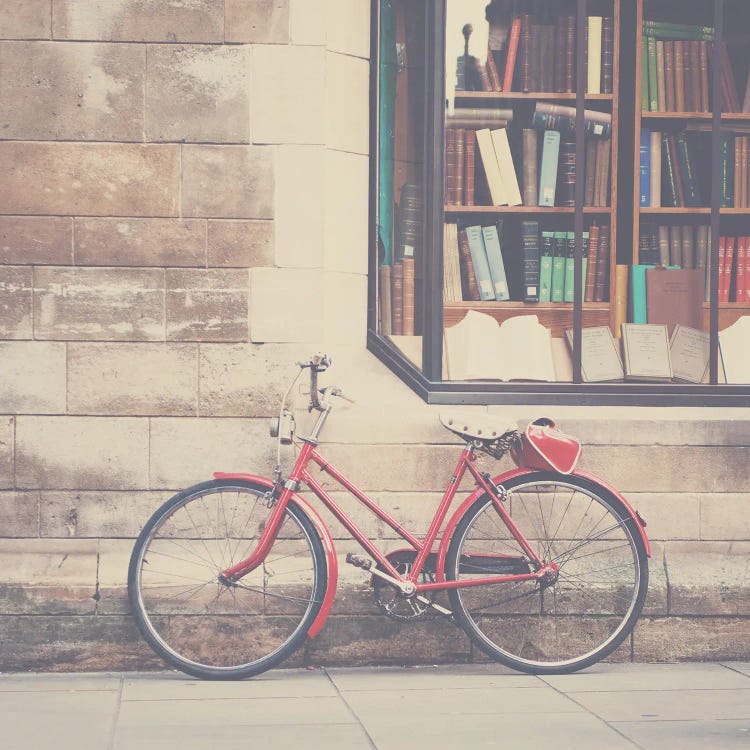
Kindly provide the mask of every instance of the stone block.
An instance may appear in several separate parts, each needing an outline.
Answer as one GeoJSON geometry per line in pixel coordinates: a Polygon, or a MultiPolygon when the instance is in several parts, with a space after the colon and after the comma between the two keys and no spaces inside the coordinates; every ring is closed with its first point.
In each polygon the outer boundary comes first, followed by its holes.
{"type": "Polygon", "coordinates": [[[637,509],[646,522],[649,539],[654,540],[694,539],[700,538],[702,496],[698,494],[677,492],[663,493],[640,492],[628,494],[626,498],[633,507],[637,509]]]}
{"type": "Polygon", "coordinates": [[[369,181],[368,160],[365,156],[334,151],[328,151],[326,159],[325,256],[325,268],[330,271],[336,271],[366,275],[368,250],[367,231],[368,223],[367,218],[369,181]]]}
{"type": "Polygon", "coordinates": [[[252,111],[252,133],[254,143],[321,144],[326,143],[325,82],[325,58],[323,49],[316,47],[259,45],[253,50],[252,111]]]}
{"type": "Polygon", "coordinates": [[[276,443],[268,437],[268,419],[215,419],[155,418],[151,420],[150,459],[151,487],[155,489],[181,489],[193,484],[211,479],[214,472],[245,472],[269,475],[276,460],[276,443]]]}
{"type": "Polygon", "coordinates": [[[1,266],[0,271],[0,338],[9,339],[28,339],[32,337],[32,269],[27,267],[1,266]]]}
{"type": "Polygon", "coordinates": [[[667,615],[669,611],[669,596],[670,592],[666,559],[665,546],[662,542],[651,543],[652,555],[648,562],[649,576],[648,590],[643,609],[643,615],[667,615]]]}
{"type": "Polygon", "coordinates": [[[38,214],[92,216],[177,216],[179,189],[179,146],[174,145],[83,143],[52,143],[5,141],[0,143],[0,171],[4,176],[4,189],[0,194],[0,212],[11,214],[38,214]]]}
{"type": "Polygon", "coordinates": [[[25,264],[44,265],[70,265],[73,261],[73,220],[69,218],[51,217],[0,216],[0,263],[21,265],[25,264]]]}
{"type": "Polygon", "coordinates": [[[273,159],[271,150],[260,146],[184,145],[182,149],[182,213],[187,216],[215,218],[274,218],[273,198],[274,192],[273,159]]]}
{"type": "Polygon", "coordinates": [[[182,341],[247,341],[248,272],[243,270],[186,270],[168,269],[166,273],[166,305],[167,339],[182,341]]]}
{"type": "Polygon", "coordinates": [[[274,222],[259,220],[209,220],[207,232],[207,264],[209,268],[220,267],[250,268],[274,265],[274,222]]]}
{"type": "Polygon", "coordinates": [[[328,51],[326,55],[326,93],[327,145],[332,148],[347,152],[367,155],[369,150],[370,111],[369,84],[370,65],[368,60],[328,51]]]}
{"type": "Polygon", "coordinates": [[[34,296],[35,338],[62,340],[163,340],[165,335],[164,320],[164,271],[155,269],[36,268],[34,296]]]}
{"type": "Polygon", "coordinates": [[[321,4],[314,4],[306,0],[289,0],[290,27],[291,41],[294,45],[322,46],[326,45],[327,27],[327,20],[326,13],[321,12],[321,4]]]}
{"type": "Polygon", "coordinates": [[[93,613],[96,607],[97,559],[98,542],[94,541],[25,539],[0,539],[0,564],[5,572],[0,587],[0,607],[4,614],[43,614],[48,615],[77,613],[82,614],[93,613]]]}
{"type": "Polygon", "coordinates": [[[88,491],[46,491],[41,494],[41,505],[39,513],[39,531],[41,537],[76,538],[96,538],[105,539],[113,537],[127,538],[130,545],[155,510],[169,498],[169,493],[158,492],[88,491]]]}
{"type": "Polygon", "coordinates": [[[294,346],[285,346],[241,344],[237,345],[204,344],[200,348],[199,412],[201,416],[248,416],[257,417],[278,415],[281,400],[296,369],[294,361],[299,358],[299,349],[294,346]]]}
{"type": "Polygon", "coordinates": [[[750,542],[674,542],[666,545],[666,562],[670,591],[670,614],[679,616],[690,615],[710,616],[721,615],[750,615],[750,598],[748,594],[748,581],[750,577],[750,542]]]}
{"type": "Polygon", "coordinates": [[[0,63],[4,69],[0,81],[0,98],[14,104],[3,112],[3,138],[25,140],[108,141],[137,141],[143,138],[145,49],[140,45],[87,43],[34,42],[0,42],[0,63]]]}
{"type": "Polygon", "coordinates": [[[323,146],[284,145],[278,148],[276,157],[275,236],[275,251],[276,265],[285,268],[322,268],[326,243],[325,229],[326,207],[329,193],[326,177],[327,154],[323,146]]]}
{"type": "MultiPolygon", "coordinates": [[[[98,589],[99,596],[97,612],[104,615],[130,613],[127,589],[127,579],[130,558],[134,544],[133,540],[108,540],[100,540],[99,547],[98,589]]],[[[142,524],[147,520],[147,516],[142,519],[142,524]]]]}
{"type": "Polygon", "coordinates": [[[358,344],[365,345],[367,328],[367,277],[359,275],[327,272],[324,274],[323,297],[325,301],[324,316],[324,334],[323,341],[326,349],[335,344],[358,344]]]}
{"type": "Polygon", "coordinates": [[[709,661],[730,660],[747,660],[747,656],[750,651],[750,629],[747,624],[747,619],[738,617],[705,617],[699,618],[673,617],[657,618],[641,618],[636,625],[633,638],[634,644],[633,659],[637,662],[709,661]]]}
{"type": "Polygon", "coordinates": [[[225,41],[232,43],[281,44],[289,44],[290,37],[289,0],[225,0],[225,41]]]}
{"type": "Polygon", "coordinates": [[[748,503],[748,494],[727,492],[726,493],[706,494],[700,496],[700,534],[690,538],[706,540],[750,540],[750,515],[747,511],[748,503]]]}
{"type": "Polygon", "coordinates": [[[251,341],[260,343],[319,342],[323,333],[322,274],[315,271],[269,268],[257,268],[250,270],[249,328],[251,341]]]}
{"type": "Polygon", "coordinates": [[[40,496],[38,492],[7,492],[0,492],[0,516],[3,520],[2,525],[2,537],[37,537],[39,533],[40,496]]]}
{"type": "Polygon", "coordinates": [[[15,418],[7,416],[0,416],[0,489],[15,488],[14,465],[15,425],[15,418]]]}
{"type": "Polygon", "coordinates": [[[224,33],[224,23],[223,0],[190,0],[186,2],[165,2],[161,0],[131,0],[113,3],[106,0],[55,0],[55,10],[53,22],[54,37],[58,39],[87,39],[109,41],[170,42],[222,42],[224,33]]]}
{"type": "Polygon", "coordinates": [[[75,414],[150,415],[195,415],[197,402],[198,355],[196,346],[187,344],[129,344],[71,343],[68,348],[68,412],[75,414]]]}
{"type": "Polygon", "coordinates": [[[65,344],[59,343],[23,341],[25,342],[0,342],[0,360],[3,364],[0,370],[0,402],[4,411],[16,413],[64,413],[66,409],[66,359],[65,344]]]}
{"type": "Polygon", "coordinates": [[[17,417],[15,452],[17,486],[22,489],[138,489],[148,487],[149,448],[148,419],[135,418],[63,417],[29,417],[17,417]]]}
{"type": "Polygon", "coordinates": [[[5,0],[0,7],[0,39],[49,39],[51,35],[51,23],[50,0],[5,0]]]}
{"type": "Polygon", "coordinates": [[[91,266],[132,266],[181,267],[206,266],[206,224],[204,220],[190,219],[160,219],[156,218],[130,219],[89,218],[75,220],[75,256],[77,264],[91,266]]]}
{"type": "Polygon", "coordinates": [[[326,10],[327,48],[331,51],[367,59],[370,55],[370,30],[371,10],[369,0],[325,0],[326,10]]]}
{"type": "Polygon", "coordinates": [[[251,49],[245,46],[189,45],[155,45],[149,47],[146,70],[146,139],[150,141],[175,141],[225,143],[248,143],[250,139],[250,104],[249,100],[251,49]]]}

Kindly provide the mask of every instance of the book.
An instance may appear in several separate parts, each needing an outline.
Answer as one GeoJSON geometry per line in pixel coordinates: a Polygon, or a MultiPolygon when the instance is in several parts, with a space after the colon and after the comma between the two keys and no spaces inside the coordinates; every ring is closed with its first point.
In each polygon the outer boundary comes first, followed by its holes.
{"type": "Polygon", "coordinates": [[[502,84],[502,91],[508,92],[513,90],[513,78],[521,31],[521,17],[515,17],[512,23],[509,34],[505,68],[504,70],[502,84]]]}
{"type": "Polygon", "coordinates": [[[714,28],[709,26],[703,26],[643,19],[642,28],[644,35],[651,36],[658,36],[664,38],[697,39],[713,40],[714,36],[714,28]]]}
{"type": "Polygon", "coordinates": [[[575,206],[576,172],[576,141],[568,137],[561,139],[558,161],[558,172],[557,205],[571,207],[575,206]]]}
{"type": "Polygon", "coordinates": [[[601,227],[596,223],[592,223],[589,230],[589,237],[588,260],[585,278],[584,293],[584,302],[593,302],[596,277],[596,268],[599,252],[599,242],[601,227]]]}
{"type": "Polygon", "coordinates": [[[504,205],[508,205],[508,195],[505,183],[502,177],[499,166],[493,143],[491,131],[488,129],[479,129],[476,132],[478,150],[480,155],[490,193],[492,204],[497,206],[504,205]]]}
{"type": "Polygon", "coordinates": [[[669,253],[669,265],[676,267],[680,267],[682,263],[682,253],[681,230],[680,225],[669,225],[669,242],[670,246],[669,253]]]}
{"type": "Polygon", "coordinates": [[[695,260],[695,246],[693,228],[691,224],[683,224],[681,228],[682,241],[681,246],[681,267],[687,269],[692,269],[696,267],[695,260]]]}
{"type": "Polygon", "coordinates": [[[660,39],[655,41],[656,66],[657,86],[657,111],[662,112],[667,111],[666,106],[666,88],[665,69],[664,46],[664,41],[660,39]]]}
{"type": "Polygon", "coordinates": [[[673,160],[673,152],[670,148],[669,137],[669,133],[663,132],[662,135],[662,205],[669,207],[680,207],[677,175],[674,161],[673,160]]]}
{"type": "Polygon", "coordinates": [[[576,18],[572,15],[566,16],[566,39],[564,65],[565,65],[564,78],[565,80],[564,93],[573,93],[575,90],[575,65],[576,43],[576,18]]]}
{"type": "Polygon", "coordinates": [[[596,161],[597,167],[595,175],[594,196],[594,206],[608,206],[611,141],[608,139],[597,140],[597,152],[596,161]]]}
{"type": "Polygon", "coordinates": [[[498,92],[502,91],[502,84],[492,51],[488,45],[487,57],[485,67],[489,80],[491,86],[491,90],[498,92]]]}
{"type": "Polygon", "coordinates": [[[473,266],[479,291],[479,297],[480,301],[496,300],[493,282],[483,238],[482,227],[478,225],[467,226],[465,231],[469,246],[473,266]]]}
{"type": "Polygon", "coordinates": [[[665,324],[671,334],[676,325],[679,324],[698,329],[702,327],[703,279],[702,271],[695,269],[676,269],[670,270],[659,267],[646,270],[646,307],[648,323],[665,324]]]}
{"type": "Polygon", "coordinates": [[[518,184],[517,175],[510,148],[507,132],[506,128],[501,128],[490,131],[492,141],[500,173],[505,189],[505,193],[508,205],[515,206],[522,204],[522,199],[518,184]]]}
{"type": "Polygon", "coordinates": [[[460,205],[464,204],[464,191],[465,141],[466,131],[462,128],[457,128],[455,134],[455,166],[454,187],[453,196],[455,204],[460,205]]]}
{"type": "Polygon", "coordinates": [[[458,230],[458,242],[461,274],[462,278],[463,299],[470,301],[480,301],[480,296],[479,289],[474,268],[469,244],[467,234],[465,229],[458,230]]]}
{"type": "Polygon", "coordinates": [[[523,277],[524,281],[523,302],[540,302],[540,258],[539,221],[523,221],[521,225],[523,256],[523,277]]]}
{"type": "Polygon", "coordinates": [[[593,301],[598,302],[602,302],[607,301],[609,286],[609,267],[610,245],[610,224],[603,224],[600,228],[600,232],[596,263],[596,269],[593,301]]]}
{"type": "Polygon", "coordinates": [[[649,88],[649,111],[658,111],[658,79],[657,70],[656,47],[656,41],[654,37],[646,37],[649,88]]]}
{"type": "Polygon", "coordinates": [[[648,205],[651,207],[661,207],[661,166],[662,162],[661,149],[662,140],[660,131],[651,131],[649,147],[650,155],[650,181],[649,189],[650,199],[648,205]]]}
{"type": "Polygon", "coordinates": [[[564,302],[565,265],[568,251],[567,244],[567,236],[566,232],[554,232],[553,239],[552,275],[551,282],[551,302],[564,302]]]}
{"type": "Polygon", "coordinates": [[[652,184],[650,179],[651,171],[651,131],[646,128],[642,128],[640,137],[639,188],[639,203],[640,207],[649,207],[651,204],[651,188],[652,184]]]}
{"type": "Polygon", "coordinates": [[[613,94],[614,49],[614,18],[611,16],[604,16],[602,22],[601,66],[601,92],[605,94],[613,94]]]}
{"type": "Polygon", "coordinates": [[[455,302],[461,302],[463,298],[461,281],[457,223],[447,222],[444,226],[443,257],[443,301],[445,305],[455,302]]]}
{"type": "Polygon", "coordinates": [[[640,104],[642,112],[649,112],[650,93],[649,89],[650,85],[648,73],[648,44],[644,41],[641,46],[641,63],[640,67],[641,77],[641,99],[640,104]]]}
{"type": "Polygon", "coordinates": [[[664,68],[664,96],[665,112],[672,112],[676,110],[674,68],[674,41],[663,40],[664,68]]]}
{"type": "Polygon", "coordinates": [[[560,141],[560,132],[553,130],[548,130],[544,132],[538,194],[540,206],[555,206],[555,201],[560,141]]]}
{"type": "Polygon", "coordinates": [[[391,299],[392,303],[391,326],[393,335],[403,335],[403,262],[397,262],[392,265],[391,278],[392,284],[391,299]]]}
{"type": "MultiPolygon", "coordinates": [[[[532,126],[540,130],[555,130],[568,134],[575,133],[576,123],[576,108],[547,102],[536,102],[532,118],[532,126]]],[[[612,121],[611,114],[592,110],[584,110],[584,130],[589,135],[602,138],[609,138],[611,134],[612,121]]]]}
{"type": "Polygon", "coordinates": [[[597,167],[597,139],[589,138],[586,142],[585,164],[584,187],[584,206],[594,206],[594,201],[595,179],[597,167]]]}
{"type": "Polygon", "coordinates": [[[505,301],[510,299],[506,274],[501,247],[500,234],[502,231],[502,220],[500,220],[497,226],[484,226],[481,229],[494,295],[495,301],[505,301]]]}
{"type": "Polygon", "coordinates": [[[695,165],[691,149],[688,142],[687,134],[683,131],[675,135],[675,142],[679,164],[680,182],[683,188],[683,204],[687,207],[698,207],[702,205],[702,200],[699,182],[697,178],[695,165]]]}
{"type": "Polygon", "coordinates": [[[541,241],[539,279],[539,302],[551,302],[552,269],[554,250],[554,233],[550,231],[542,231],[541,236],[541,241]]]}
{"type": "Polygon", "coordinates": [[[601,85],[602,61],[601,57],[602,47],[602,32],[603,18],[600,16],[588,16],[587,20],[588,30],[588,48],[587,71],[587,93],[592,94],[597,94],[601,93],[601,85]]]}
{"type": "Polygon", "coordinates": [[[523,168],[522,179],[523,205],[530,206],[534,206],[538,205],[538,156],[537,131],[532,128],[524,128],[522,132],[522,148],[523,168]]]}
{"type": "Polygon", "coordinates": [[[670,354],[669,337],[666,325],[635,324],[627,323],[622,325],[622,335],[624,367],[626,380],[670,381],[673,375],[670,354]]]}
{"type": "Polygon", "coordinates": [[[467,206],[473,206],[475,201],[475,187],[476,135],[474,130],[465,129],[464,158],[464,167],[463,204],[467,206]]]}
{"type": "MultiPolygon", "coordinates": [[[[605,382],[622,380],[624,376],[624,370],[617,343],[615,341],[609,326],[598,326],[594,327],[584,327],[581,331],[581,374],[583,382],[605,382]]],[[[565,329],[565,336],[571,350],[573,350],[573,329],[565,329]]]]}
{"type": "Polygon", "coordinates": [[[747,297],[748,283],[748,269],[747,267],[749,250],[748,245],[749,236],[741,236],[737,238],[737,256],[736,275],[735,302],[745,304],[750,301],[747,297]]]}
{"type": "Polygon", "coordinates": [[[380,277],[379,281],[380,301],[379,311],[380,315],[380,332],[384,335],[391,335],[392,331],[392,280],[391,276],[392,268],[390,264],[382,264],[380,267],[380,277]]]}
{"type": "Polygon", "coordinates": [[[615,292],[614,315],[614,328],[619,337],[621,330],[621,325],[627,321],[628,285],[628,279],[629,269],[627,265],[621,264],[615,265],[615,292]]]}
{"type": "Polygon", "coordinates": [[[531,16],[527,13],[521,14],[521,28],[519,44],[520,70],[519,76],[521,92],[526,93],[530,91],[532,83],[531,79],[532,73],[532,61],[534,56],[532,54],[532,37],[531,16]]]}
{"type": "Polygon", "coordinates": [[[574,302],[574,283],[575,276],[574,272],[575,252],[575,236],[574,232],[566,232],[566,247],[563,284],[563,302],[574,302]]]}
{"type": "Polygon", "coordinates": [[[413,257],[404,257],[402,261],[403,271],[403,297],[402,328],[403,335],[411,336],[414,335],[415,313],[414,306],[415,284],[415,262],[413,257]]]}
{"type": "Polygon", "coordinates": [[[676,38],[673,44],[674,66],[674,86],[675,98],[674,103],[675,111],[680,112],[685,112],[685,91],[683,41],[676,38]]]}
{"type": "Polygon", "coordinates": [[[670,340],[670,356],[673,372],[673,377],[677,380],[695,383],[701,383],[705,382],[709,367],[710,351],[710,337],[708,333],[700,330],[679,324],[674,327],[670,340]]]}
{"type": "Polygon", "coordinates": [[[445,173],[444,200],[446,204],[453,205],[457,203],[457,189],[456,185],[457,173],[456,148],[457,128],[446,128],[445,135],[445,173]]]}
{"type": "Polygon", "coordinates": [[[450,380],[493,380],[508,381],[512,380],[555,381],[555,374],[549,330],[540,324],[536,315],[520,315],[507,319],[500,325],[493,317],[470,309],[462,321],[445,329],[445,342],[448,376],[450,380]]]}
{"type": "Polygon", "coordinates": [[[657,244],[659,251],[659,256],[655,263],[664,266],[670,265],[670,254],[669,227],[666,225],[658,225],[657,244]]]}
{"type": "Polygon", "coordinates": [[[750,383],[750,351],[746,343],[750,340],[750,315],[743,315],[735,323],[719,332],[719,349],[722,367],[727,383],[735,383],[746,384],[750,383]]]}

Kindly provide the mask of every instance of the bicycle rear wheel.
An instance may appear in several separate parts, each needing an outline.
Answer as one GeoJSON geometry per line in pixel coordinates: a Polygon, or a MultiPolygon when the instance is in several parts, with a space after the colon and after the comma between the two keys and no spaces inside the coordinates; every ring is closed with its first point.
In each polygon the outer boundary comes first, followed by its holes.
{"type": "MultiPolygon", "coordinates": [[[[645,546],[635,523],[619,500],[602,487],[583,478],[538,471],[510,479],[504,486],[509,493],[505,508],[541,561],[557,563],[560,573],[551,582],[520,581],[449,590],[456,620],[476,645],[493,658],[513,668],[526,672],[552,674],[576,671],[597,662],[615,650],[631,632],[643,606],[648,584],[648,562],[645,546]]],[[[524,558],[533,573],[536,567],[509,532],[490,498],[485,495],[477,500],[460,519],[449,546],[446,562],[446,576],[452,580],[489,576],[492,572],[482,571],[481,564],[466,564],[472,555],[511,555],[524,558]]]]}
{"type": "Polygon", "coordinates": [[[214,480],[186,489],[165,503],[149,520],[137,540],[131,556],[128,580],[129,599],[136,622],[147,643],[169,664],[189,674],[205,679],[241,679],[265,671],[289,656],[301,643],[320,609],[327,585],[327,567],[323,545],[311,520],[292,500],[288,505],[278,536],[264,562],[234,585],[219,582],[219,573],[248,556],[256,546],[270,512],[263,498],[267,488],[236,480],[214,480]]]}

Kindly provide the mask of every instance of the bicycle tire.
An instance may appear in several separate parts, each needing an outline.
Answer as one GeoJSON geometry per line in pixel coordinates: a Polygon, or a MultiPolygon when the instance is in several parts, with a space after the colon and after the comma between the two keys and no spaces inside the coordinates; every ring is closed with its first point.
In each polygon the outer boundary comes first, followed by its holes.
{"type": "Polygon", "coordinates": [[[247,556],[254,549],[270,511],[262,499],[267,487],[240,480],[222,479],[205,482],[183,490],[162,505],[147,522],[136,541],[131,556],[128,574],[128,595],[134,619],[145,640],[164,661],[183,672],[202,679],[242,679],[266,671],[290,656],[301,644],[320,609],[326,591],[328,574],[324,546],[310,518],[294,501],[290,500],[277,538],[261,566],[231,587],[219,582],[217,573],[247,556]]]}
{"type": "MultiPolygon", "coordinates": [[[[548,472],[534,472],[509,479],[502,484],[508,492],[505,508],[543,562],[556,561],[561,568],[555,581],[547,584],[527,581],[494,584],[448,590],[456,622],[466,632],[472,642],[492,658],[516,670],[537,674],[561,674],[584,669],[611,654],[630,634],[643,607],[648,585],[648,556],[639,529],[622,502],[601,486],[584,478],[548,472]]],[[[446,560],[446,578],[453,580],[485,575],[477,564],[474,570],[461,555],[482,554],[509,554],[523,557],[532,573],[535,568],[501,520],[492,500],[485,494],[474,502],[459,520],[449,545],[446,560]]]]}

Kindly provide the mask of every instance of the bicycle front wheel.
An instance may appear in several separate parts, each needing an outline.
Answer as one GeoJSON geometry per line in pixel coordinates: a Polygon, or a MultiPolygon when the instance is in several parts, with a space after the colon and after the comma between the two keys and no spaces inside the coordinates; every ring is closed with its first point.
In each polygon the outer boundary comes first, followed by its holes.
{"type": "MultiPolygon", "coordinates": [[[[536,472],[513,478],[503,485],[509,491],[505,508],[541,562],[559,565],[559,573],[546,581],[516,581],[449,590],[455,618],[476,645],[493,658],[513,668],[530,673],[552,674],[571,672],[589,666],[613,652],[631,632],[642,608],[648,586],[648,565],[646,549],[635,523],[620,501],[601,486],[582,478],[545,472],[536,472]]],[[[477,500],[460,519],[448,549],[445,574],[452,580],[489,576],[496,572],[487,567],[498,556],[510,556],[517,571],[522,566],[532,573],[536,568],[507,528],[490,498],[485,495],[477,500]]]]}
{"type": "Polygon", "coordinates": [[[205,679],[241,679],[265,671],[289,656],[302,643],[321,606],[327,585],[327,567],[324,549],[316,529],[302,509],[290,501],[275,542],[262,564],[235,584],[223,584],[219,579],[220,572],[247,557],[255,548],[270,513],[264,498],[265,487],[235,480],[214,480],[186,489],[165,503],[151,518],[136,541],[131,557],[128,581],[129,600],[137,624],[146,641],[169,664],[189,674],[205,679]]]}

